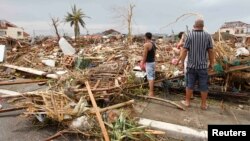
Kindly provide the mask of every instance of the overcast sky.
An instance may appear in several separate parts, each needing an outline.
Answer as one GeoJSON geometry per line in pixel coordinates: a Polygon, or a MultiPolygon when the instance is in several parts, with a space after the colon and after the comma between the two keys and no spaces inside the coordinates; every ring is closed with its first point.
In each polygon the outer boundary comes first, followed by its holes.
{"type": "MultiPolygon", "coordinates": [[[[0,19],[4,19],[24,28],[29,34],[33,35],[34,30],[36,35],[44,34],[49,35],[54,35],[52,26],[50,24],[50,17],[58,17],[63,21],[66,13],[70,11],[72,5],[76,4],[77,7],[82,9],[85,14],[92,18],[90,19],[86,19],[86,26],[90,33],[94,33],[103,31],[112,28],[122,32],[126,34],[126,26],[123,26],[122,22],[115,18],[114,17],[118,14],[112,9],[119,7],[126,7],[130,3],[135,4],[133,24],[133,32],[137,34],[149,31],[153,33],[163,33],[170,34],[172,30],[176,33],[185,29],[187,24],[191,28],[195,19],[195,16],[184,18],[173,24],[165,28],[161,28],[176,20],[180,16],[186,13],[200,13],[204,18],[207,31],[211,33],[215,32],[224,22],[233,21],[237,21],[239,20],[250,24],[250,0],[0,0],[0,19]]],[[[72,35],[74,28],[70,28],[69,24],[62,22],[59,29],[61,33],[72,35]]],[[[86,34],[84,29],[81,33],[86,34]]]]}

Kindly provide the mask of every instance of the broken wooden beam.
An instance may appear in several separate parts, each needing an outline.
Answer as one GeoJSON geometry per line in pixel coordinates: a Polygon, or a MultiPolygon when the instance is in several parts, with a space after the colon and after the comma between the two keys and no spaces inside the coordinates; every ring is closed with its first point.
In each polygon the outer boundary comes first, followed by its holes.
{"type": "Polygon", "coordinates": [[[1,113],[14,111],[26,109],[28,107],[17,107],[13,108],[1,109],[0,112],[1,113]]]}
{"type": "Polygon", "coordinates": [[[13,98],[21,97],[26,96],[37,96],[33,93],[36,91],[30,92],[21,93],[17,92],[3,89],[0,89],[0,95],[1,93],[0,98],[0,99],[13,98]]]}
{"type": "Polygon", "coordinates": [[[104,136],[105,141],[110,141],[108,134],[108,133],[105,126],[103,121],[98,107],[96,103],[95,99],[93,95],[89,84],[87,80],[85,83],[85,84],[87,88],[89,96],[90,96],[91,102],[93,106],[94,110],[95,108],[95,114],[96,112],[97,119],[101,128],[103,136],[104,136]]]}
{"type": "Polygon", "coordinates": [[[14,96],[21,95],[21,93],[13,91],[2,89],[0,89],[0,94],[2,94],[0,97],[0,98],[4,98],[4,96],[14,96]]]}
{"type": "Polygon", "coordinates": [[[60,78],[59,77],[59,75],[55,74],[47,74],[47,72],[42,71],[31,68],[29,68],[18,66],[7,64],[3,64],[2,66],[9,68],[15,69],[21,71],[26,72],[32,74],[38,75],[41,76],[45,76],[49,78],[56,79],[60,78]]]}
{"type": "Polygon", "coordinates": [[[48,81],[46,80],[20,80],[16,81],[2,81],[1,80],[0,85],[8,85],[21,84],[35,83],[44,82],[48,81]]]}

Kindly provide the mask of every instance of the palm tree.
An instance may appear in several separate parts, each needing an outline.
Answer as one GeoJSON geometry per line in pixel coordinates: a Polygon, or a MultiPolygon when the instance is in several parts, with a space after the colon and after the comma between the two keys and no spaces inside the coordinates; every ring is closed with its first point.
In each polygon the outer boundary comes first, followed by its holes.
{"type": "Polygon", "coordinates": [[[76,38],[79,37],[80,33],[80,29],[79,24],[80,22],[80,24],[84,29],[85,27],[85,23],[83,19],[84,18],[89,18],[89,17],[85,15],[82,11],[82,9],[77,9],[75,4],[72,8],[72,13],[67,12],[67,14],[65,18],[66,23],[67,22],[70,22],[70,25],[71,27],[74,26],[75,42],[76,40],[76,38]]]}

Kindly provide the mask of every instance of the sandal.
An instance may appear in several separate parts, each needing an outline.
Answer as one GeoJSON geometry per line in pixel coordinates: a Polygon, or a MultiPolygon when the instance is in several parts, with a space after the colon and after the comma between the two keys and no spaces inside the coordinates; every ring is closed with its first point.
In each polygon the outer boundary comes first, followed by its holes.
{"type": "Polygon", "coordinates": [[[181,103],[182,104],[186,107],[190,107],[191,106],[187,104],[185,100],[182,100],[181,103]]]}

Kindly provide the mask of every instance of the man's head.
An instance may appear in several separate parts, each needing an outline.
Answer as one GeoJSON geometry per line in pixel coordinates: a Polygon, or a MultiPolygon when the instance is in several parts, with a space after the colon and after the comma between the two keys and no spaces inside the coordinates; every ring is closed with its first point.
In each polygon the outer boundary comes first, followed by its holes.
{"type": "Polygon", "coordinates": [[[145,39],[147,40],[151,40],[152,38],[152,33],[148,32],[146,33],[145,34],[145,39]]]}
{"type": "Polygon", "coordinates": [[[202,30],[204,26],[204,20],[202,19],[197,19],[195,22],[194,27],[193,25],[194,29],[202,30]]]}

